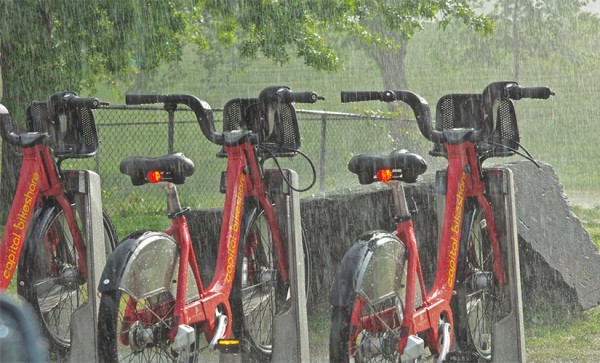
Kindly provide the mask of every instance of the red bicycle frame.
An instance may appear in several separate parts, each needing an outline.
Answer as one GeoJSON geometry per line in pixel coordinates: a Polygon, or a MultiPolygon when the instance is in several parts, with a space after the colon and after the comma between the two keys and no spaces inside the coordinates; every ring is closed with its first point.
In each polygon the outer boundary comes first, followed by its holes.
{"type": "MultiPolygon", "coordinates": [[[[461,235],[470,232],[472,221],[464,222],[464,216],[482,210],[481,228],[486,228],[489,246],[493,255],[493,265],[486,268],[494,278],[494,284],[505,287],[510,282],[502,254],[502,247],[491,205],[486,196],[481,164],[487,157],[510,156],[518,152],[519,140],[516,116],[511,101],[526,98],[546,99],[555,94],[547,87],[521,87],[515,82],[495,82],[488,85],[481,94],[450,94],[438,99],[435,129],[427,102],[415,93],[406,90],[392,91],[348,91],[341,94],[342,102],[379,101],[390,102],[401,101],[409,105],[413,111],[420,131],[426,139],[435,143],[430,155],[447,157],[448,161],[446,173],[446,200],[434,280],[430,292],[426,290],[413,224],[400,181],[413,182],[427,169],[421,156],[397,150],[388,155],[356,155],[349,163],[349,170],[358,175],[361,184],[369,184],[376,180],[395,182],[394,201],[398,210],[396,236],[406,252],[406,265],[402,259],[405,255],[397,256],[396,277],[403,276],[406,267],[406,287],[404,299],[397,297],[405,305],[386,308],[373,307],[374,312],[364,313],[370,297],[359,295],[355,298],[344,293],[342,286],[353,283],[355,270],[344,265],[346,257],[350,259],[363,255],[364,240],[358,238],[360,248],[350,250],[344,258],[332,295],[334,319],[344,318],[344,308],[353,303],[351,326],[356,328],[348,338],[344,330],[339,334],[332,329],[331,343],[341,350],[333,352],[333,358],[344,360],[347,353],[354,357],[358,345],[376,350],[375,354],[387,355],[386,342],[398,336],[385,334],[399,328],[398,353],[404,354],[410,337],[415,346],[407,356],[410,360],[422,353],[420,349],[426,346],[442,360],[451,349],[454,338],[454,320],[451,302],[454,298],[459,263],[466,248],[461,243],[473,243],[461,235]],[[417,282],[420,290],[421,305],[416,308],[417,282]],[[363,338],[362,331],[373,336],[363,338]],[[351,351],[344,352],[347,343],[351,351]]],[[[367,242],[379,241],[383,242],[392,236],[380,237],[371,235],[373,239],[367,242]]],[[[469,318],[468,313],[455,322],[460,323],[469,318]]],[[[457,278],[465,281],[461,271],[457,278]]],[[[478,271],[466,271],[475,275],[478,271]]]]}
{"type": "MultiPolygon", "coordinates": [[[[76,218],[70,202],[64,192],[63,184],[55,165],[51,149],[42,143],[31,146],[22,147],[23,162],[13,203],[8,217],[0,246],[0,291],[6,290],[10,283],[15,272],[33,213],[40,205],[41,198],[54,198],[64,212],[67,223],[74,240],[74,244],[79,255],[78,267],[84,277],[88,276],[85,256],[86,252],[82,236],[77,225],[76,218]]],[[[52,245],[52,241],[48,241],[49,245],[44,247],[52,251],[56,246],[52,245]]]]}
{"type": "MultiPolygon", "coordinates": [[[[447,185],[445,211],[441,234],[436,275],[432,289],[426,293],[412,220],[401,221],[397,225],[397,234],[400,240],[404,241],[407,251],[407,283],[404,316],[402,323],[401,338],[397,346],[402,355],[406,346],[408,336],[425,332],[427,337],[429,347],[436,347],[440,337],[438,328],[440,320],[445,320],[453,327],[453,318],[450,306],[456,275],[457,262],[460,245],[465,203],[466,198],[474,197],[483,210],[487,224],[492,250],[495,256],[501,256],[500,243],[491,207],[484,194],[485,188],[474,143],[469,141],[458,144],[445,144],[448,152],[447,185]],[[416,279],[418,279],[423,305],[415,311],[416,279]]],[[[495,258],[494,263],[494,275],[500,285],[507,285],[507,275],[502,258],[495,258]]]]}
{"type": "MultiPolygon", "coordinates": [[[[191,95],[126,95],[126,104],[144,104],[163,103],[167,109],[173,109],[172,105],[181,104],[190,107],[195,114],[202,132],[209,141],[222,147],[227,158],[225,199],[216,264],[213,279],[207,288],[203,286],[197,261],[186,222],[174,187],[172,196],[168,195],[172,225],[164,232],[174,238],[179,250],[176,293],[175,300],[166,304],[164,312],[173,315],[173,321],[169,321],[170,331],[170,343],[174,343],[180,329],[187,330],[183,325],[200,326],[211,345],[217,344],[218,339],[231,337],[232,324],[226,322],[234,317],[229,299],[232,292],[240,248],[244,248],[244,257],[251,257],[258,246],[254,238],[240,239],[245,237],[242,233],[244,218],[253,217],[251,213],[257,208],[263,213],[270,228],[270,235],[277,264],[277,279],[286,284],[290,283],[287,252],[282,237],[273,203],[269,200],[266,180],[262,168],[263,157],[294,156],[300,146],[294,109],[289,105],[294,102],[314,103],[320,98],[315,92],[293,92],[289,88],[276,86],[263,89],[258,98],[234,99],[225,105],[223,133],[215,131],[211,108],[207,103],[191,95]],[[196,287],[188,289],[188,267],[193,275],[196,287]],[[187,293],[198,293],[198,298],[186,303],[187,293]]],[[[150,314],[149,308],[141,307],[141,317],[148,326],[158,322],[162,317],[150,314]]],[[[131,296],[123,320],[134,322],[138,317],[131,296]]],[[[121,337],[121,342],[126,345],[128,341],[126,334],[128,321],[118,333],[121,337]]],[[[131,168],[126,165],[123,169],[136,169],[133,174],[139,172],[133,161],[131,168]]],[[[247,274],[261,273],[248,266],[247,274]]],[[[232,346],[240,343],[231,341],[232,346]]]]}
{"type": "MultiPolygon", "coordinates": [[[[217,327],[215,313],[220,307],[228,317],[232,316],[229,298],[232,289],[237,260],[245,201],[250,198],[256,198],[264,211],[271,229],[273,243],[278,259],[279,276],[285,283],[289,283],[286,252],[280,234],[273,205],[267,198],[267,191],[262,176],[262,171],[255,153],[255,146],[248,141],[235,146],[225,146],[228,161],[227,166],[227,186],[217,260],[213,280],[208,287],[204,288],[200,277],[200,273],[189,232],[185,215],[179,214],[172,218],[172,225],[164,232],[174,237],[180,251],[177,289],[173,315],[174,319],[170,333],[170,339],[174,340],[179,324],[202,324],[206,339],[211,341],[217,327]],[[188,274],[188,266],[191,268],[200,298],[190,303],[186,303],[188,274]]],[[[135,305],[129,303],[124,314],[131,322],[139,318],[135,311],[135,305]]],[[[157,317],[151,314],[140,314],[145,323],[155,322],[157,317]]],[[[224,337],[230,337],[232,324],[227,324],[224,337]]],[[[126,334],[127,326],[123,326],[121,334],[122,339],[127,339],[126,334]]]]}

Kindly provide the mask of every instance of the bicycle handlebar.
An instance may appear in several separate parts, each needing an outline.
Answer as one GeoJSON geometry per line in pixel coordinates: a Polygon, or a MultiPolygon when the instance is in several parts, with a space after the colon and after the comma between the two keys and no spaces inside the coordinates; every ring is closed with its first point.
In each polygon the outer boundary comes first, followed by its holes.
{"type": "MultiPolygon", "coordinates": [[[[224,145],[224,134],[216,131],[213,118],[212,109],[208,103],[192,95],[182,94],[162,95],[150,94],[130,95],[125,96],[125,101],[127,105],[155,104],[162,103],[165,105],[182,104],[188,106],[195,114],[204,135],[208,140],[219,145],[224,145]]],[[[291,103],[291,102],[306,103],[314,103],[325,98],[319,96],[314,92],[295,92],[284,86],[268,87],[262,90],[260,94],[259,99],[264,102],[291,103]]]]}
{"type": "MultiPolygon", "coordinates": [[[[53,118],[60,114],[65,113],[65,110],[76,108],[83,108],[96,109],[103,106],[107,106],[110,104],[95,98],[78,97],[74,92],[57,92],[50,96],[47,108],[49,117],[53,118]]],[[[12,129],[12,123],[9,111],[4,106],[0,104],[0,136],[8,143],[15,146],[22,146],[39,137],[43,133],[35,132],[30,132],[19,134],[15,133],[12,129]]]]}
{"type": "Polygon", "coordinates": [[[52,117],[59,113],[64,112],[62,109],[84,108],[95,109],[99,108],[103,106],[108,106],[110,103],[101,101],[97,98],[78,97],[75,93],[71,92],[57,92],[50,96],[48,107],[49,112],[51,117],[52,117]]]}
{"type": "Polygon", "coordinates": [[[194,96],[185,94],[172,94],[168,95],[146,94],[142,94],[140,95],[126,95],[125,99],[126,105],[156,104],[163,103],[164,105],[175,104],[182,104],[187,106],[194,112],[201,129],[205,137],[210,141],[222,146],[224,138],[222,133],[217,133],[214,124],[212,109],[208,103],[194,96]]]}
{"type": "MultiPolygon", "coordinates": [[[[429,106],[425,99],[413,92],[404,90],[388,90],[384,91],[341,91],[341,102],[345,103],[350,102],[356,102],[376,100],[387,102],[401,101],[410,106],[414,113],[420,132],[429,140],[436,143],[442,143],[448,140],[443,131],[434,129],[429,106]]],[[[483,90],[483,96],[484,118],[492,118],[490,123],[484,120],[482,129],[473,131],[471,140],[475,142],[485,140],[491,134],[493,126],[493,110],[495,102],[507,99],[518,100],[525,98],[538,99],[547,99],[555,93],[547,87],[521,87],[515,82],[495,82],[490,84],[483,90]]]]}
{"type": "Polygon", "coordinates": [[[384,102],[388,102],[401,101],[407,104],[413,110],[420,132],[428,139],[435,142],[442,142],[443,138],[442,132],[436,130],[432,127],[431,114],[429,105],[425,99],[414,92],[403,90],[388,90],[384,91],[341,91],[341,102],[345,103],[350,102],[357,102],[373,100],[378,100],[384,102]]]}

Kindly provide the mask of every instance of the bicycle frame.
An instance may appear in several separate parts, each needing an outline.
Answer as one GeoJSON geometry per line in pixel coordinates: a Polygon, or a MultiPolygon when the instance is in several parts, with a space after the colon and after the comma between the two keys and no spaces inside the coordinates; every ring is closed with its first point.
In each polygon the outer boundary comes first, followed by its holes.
{"type": "MultiPolygon", "coordinates": [[[[456,278],[456,271],[463,229],[464,203],[467,198],[475,198],[485,214],[492,249],[495,256],[501,256],[500,243],[491,207],[484,194],[485,185],[481,177],[480,165],[475,150],[475,144],[469,141],[458,144],[446,144],[448,155],[448,181],[445,211],[440,240],[437,269],[433,286],[430,291],[426,293],[413,224],[411,219],[400,221],[397,225],[397,235],[405,244],[407,251],[407,274],[405,307],[400,340],[398,344],[399,353],[403,353],[407,343],[408,336],[426,332],[429,347],[436,347],[440,339],[439,322],[445,320],[453,327],[453,318],[450,306],[456,278]],[[417,278],[422,296],[423,306],[415,311],[416,284],[417,278]]],[[[494,275],[500,285],[507,285],[507,275],[502,258],[494,258],[494,275]]]]}
{"type": "MultiPolygon", "coordinates": [[[[520,145],[516,117],[511,101],[525,98],[547,99],[554,94],[548,87],[521,87],[515,82],[494,82],[487,85],[482,94],[450,94],[438,99],[435,129],[427,102],[415,93],[403,90],[371,91],[345,91],[341,93],[342,102],[379,101],[388,102],[403,101],[413,110],[421,134],[435,145],[430,155],[447,157],[445,206],[433,287],[426,291],[413,223],[400,181],[412,183],[427,169],[421,156],[397,149],[388,155],[356,155],[348,164],[350,171],[358,175],[361,184],[369,184],[377,180],[388,182],[394,186],[394,203],[397,210],[395,232],[377,236],[371,231],[360,236],[344,257],[332,289],[332,327],[330,341],[330,358],[345,361],[347,354],[376,354],[385,359],[396,358],[388,355],[393,345],[401,355],[410,360],[422,356],[425,345],[442,361],[451,350],[455,335],[462,340],[463,331],[470,328],[470,311],[466,312],[466,289],[483,289],[494,277],[493,285],[509,286],[508,263],[502,253],[505,247],[500,239],[491,204],[486,195],[486,183],[483,179],[482,163],[487,157],[508,156],[518,153],[533,161],[527,152],[521,153],[517,150],[520,145]],[[365,314],[365,306],[372,304],[370,295],[360,290],[363,283],[358,276],[371,266],[371,257],[378,248],[380,240],[382,245],[391,240],[391,246],[403,246],[393,257],[396,262],[394,277],[406,279],[406,285],[385,286],[394,289],[389,295],[399,300],[390,307],[374,307],[365,314]],[[476,228],[486,229],[486,256],[474,256],[480,253],[472,248],[470,237],[476,228]],[[356,267],[351,266],[354,260],[366,255],[365,262],[356,267]],[[416,307],[417,286],[420,290],[421,306],[416,307]],[[479,226],[474,226],[475,212],[480,213],[479,226]],[[478,264],[486,261],[494,264],[480,269],[478,264]],[[344,324],[354,327],[349,336],[344,324]],[[351,292],[346,291],[346,285],[351,285],[351,292]],[[352,306],[352,311],[346,312],[347,306],[352,306]],[[484,257],[484,261],[470,260],[484,257]],[[352,321],[347,321],[348,312],[352,321]],[[466,215],[474,219],[465,220],[466,215]]],[[[470,347],[473,336],[467,336],[456,347],[481,357],[491,352],[490,345],[470,347]]]]}
{"type": "MultiPolygon", "coordinates": [[[[204,287],[185,217],[177,196],[175,185],[183,182],[194,170],[193,162],[182,154],[153,159],[132,157],[121,162],[121,172],[130,176],[134,185],[156,182],[166,175],[168,210],[172,225],[162,233],[151,232],[133,235],[122,242],[108,261],[103,280],[101,305],[105,302],[107,315],[122,294],[128,294],[124,317],[119,311],[117,319],[121,325],[120,329],[113,324],[113,314],[100,323],[112,345],[100,348],[109,360],[119,353],[112,344],[132,345],[134,349],[155,349],[153,338],[159,339],[177,352],[193,345],[197,330],[203,332],[211,350],[236,351],[243,343],[238,339],[230,339],[239,327],[241,336],[245,334],[245,310],[248,304],[240,306],[246,297],[242,292],[246,273],[269,286],[276,275],[278,293],[290,283],[287,251],[273,203],[269,200],[267,180],[262,169],[264,160],[278,156],[295,156],[300,144],[293,102],[313,103],[322,98],[313,92],[294,92],[285,86],[264,88],[257,98],[236,98],[225,104],[223,132],[216,131],[210,105],[194,96],[182,94],[166,95],[126,95],[126,103],[130,105],[162,103],[168,111],[178,104],[186,105],[194,111],[202,132],[209,141],[224,148],[218,155],[227,157],[225,197],[214,276],[208,287],[204,287]],[[138,251],[155,246],[165,247],[168,252],[153,254],[153,262],[167,265],[166,274],[150,281],[149,286],[136,284],[134,273],[150,275],[156,272],[144,258],[122,261],[120,257],[138,256],[138,251]],[[267,246],[255,239],[260,232],[255,218],[259,216],[266,218],[264,222],[270,230],[267,246]],[[258,257],[246,266],[237,259],[258,257]],[[168,299],[159,303],[162,292],[170,292],[168,299]],[[151,173],[159,171],[161,178],[154,180],[151,173]],[[168,330],[168,340],[162,333],[162,327],[168,330]],[[267,117],[273,118],[273,124],[264,122],[267,117]],[[269,267],[258,265],[263,258],[269,267]],[[141,299],[150,303],[136,306],[141,299]],[[149,291],[133,291],[139,286],[149,291]],[[237,284],[236,274],[244,275],[237,284]],[[276,259],[277,266],[270,264],[276,259]],[[114,341],[113,333],[119,337],[114,341]]],[[[256,349],[256,355],[271,355],[266,344],[259,347],[248,346],[250,350],[256,349]]],[[[274,304],[269,304],[273,313],[274,304]]]]}
{"type": "MultiPolygon", "coordinates": [[[[42,198],[54,198],[64,212],[69,229],[74,239],[74,244],[80,257],[78,261],[78,267],[85,278],[87,276],[86,255],[85,245],[77,224],[75,215],[70,202],[64,192],[64,187],[55,165],[51,149],[42,143],[22,148],[23,161],[16,192],[0,245],[0,292],[7,289],[15,272],[25,240],[27,231],[32,217],[36,209],[40,207],[42,198]]],[[[44,247],[51,250],[56,246],[49,245],[44,247]]]]}
{"type": "MultiPolygon", "coordinates": [[[[280,234],[273,206],[266,196],[267,191],[263,179],[262,171],[255,153],[255,146],[248,141],[233,146],[225,146],[228,160],[227,167],[227,186],[216,267],[212,281],[207,288],[203,286],[185,215],[179,214],[173,217],[171,226],[163,232],[173,236],[180,250],[176,297],[174,309],[174,321],[170,333],[170,340],[174,341],[179,324],[189,325],[202,323],[207,341],[212,339],[218,327],[215,311],[222,307],[227,316],[233,316],[228,298],[232,290],[237,261],[242,223],[245,210],[245,201],[249,198],[256,198],[265,212],[271,231],[281,273],[280,278],[288,284],[287,256],[280,234]],[[191,268],[200,298],[190,303],[186,303],[188,274],[188,266],[191,268]]],[[[135,306],[128,304],[124,316],[131,317],[131,321],[138,320],[134,313],[135,306]]],[[[152,323],[157,318],[149,313],[146,320],[142,317],[145,323],[152,323]]],[[[227,324],[223,337],[229,337],[231,333],[231,324],[227,324]]]]}

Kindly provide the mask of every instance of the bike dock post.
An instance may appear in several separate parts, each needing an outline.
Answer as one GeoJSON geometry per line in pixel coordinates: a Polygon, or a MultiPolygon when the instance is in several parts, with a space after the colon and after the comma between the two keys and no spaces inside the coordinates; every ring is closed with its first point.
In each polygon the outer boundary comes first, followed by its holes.
{"type": "Polygon", "coordinates": [[[65,186],[69,191],[74,192],[76,205],[83,227],[84,240],[86,244],[88,278],[87,276],[88,300],[72,313],[71,320],[71,349],[68,361],[73,363],[84,362],[97,362],[97,324],[98,308],[100,300],[97,290],[102,270],[106,263],[106,253],[107,249],[105,245],[101,197],[100,176],[94,172],[86,170],[65,171],[65,186]]]}
{"type": "Polygon", "coordinates": [[[496,221],[500,241],[506,242],[506,259],[509,282],[508,287],[508,292],[510,296],[510,309],[508,314],[493,325],[492,330],[492,362],[525,362],[525,344],[520,274],[516,210],[515,203],[515,192],[513,174],[509,168],[486,168],[483,173],[487,175],[488,184],[486,185],[496,221]]]}
{"type": "MultiPolygon", "coordinates": [[[[523,319],[519,256],[515,202],[515,193],[513,175],[511,169],[499,167],[501,168],[484,168],[483,172],[485,176],[487,195],[491,203],[501,244],[506,247],[505,253],[509,282],[506,291],[509,295],[510,306],[506,308],[505,315],[492,326],[492,362],[525,362],[525,343],[523,319]]],[[[439,171],[436,177],[436,187],[438,195],[437,206],[438,221],[443,221],[445,197],[446,176],[445,171],[439,171]]]]}
{"type": "MultiPolygon", "coordinates": [[[[298,174],[292,170],[284,169],[280,171],[275,169],[264,170],[271,195],[271,200],[276,206],[278,221],[283,240],[287,242],[288,251],[290,282],[290,307],[285,311],[277,315],[274,320],[273,333],[273,347],[272,362],[310,362],[306,303],[305,263],[302,239],[300,213],[300,201],[299,193],[291,189],[284,180],[283,175],[295,189],[299,188],[298,174]]],[[[220,354],[220,363],[242,362],[240,354],[220,354]]]]}
{"type": "MultiPolygon", "coordinates": [[[[298,192],[290,188],[281,177],[281,173],[277,170],[272,170],[268,182],[271,190],[274,183],[276,188],[280,188],[280,192],[273,195],[273,200],[278,209],[278,217],[285,220],[280,222],[280,226],[285,226],[282,230],[282,234],[287,237],[288,247],[289,270],[291,283],[291,307],[285,312],[277,316],[273,328],[274,341],[272,362],[308,362],[310,358],[309,351],[306,301],[305,261],[303,247],[300,208],[300,197],[298,192]]],[[[298,173],[284,168],[283,173],[293,188],[299,189],[298,173]]]]}

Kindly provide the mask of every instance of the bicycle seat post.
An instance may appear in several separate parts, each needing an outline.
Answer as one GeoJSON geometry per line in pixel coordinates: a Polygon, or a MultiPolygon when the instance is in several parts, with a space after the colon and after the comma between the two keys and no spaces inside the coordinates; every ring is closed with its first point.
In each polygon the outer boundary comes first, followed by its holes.
{"type": "Polygon", "coordinates": [[[399,181],[390,181],[386,183],[389,184],[392,190],[393,201],[394,203],[396,215],[395,217],[396,221],[404,221],[409,220],[411,216],[406,199],[406,198],[402,183],[399,181]]]}
{"type": "Polygon", "coordinates": [[[168,182],[163,182],[164,186],[167,197],[167,215],[171,218],[182,212],[182,209],[178,195],[177,189],[175,184],[168,182]]]}

